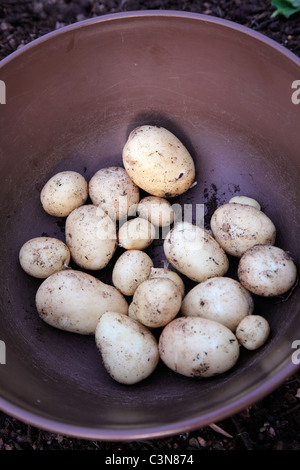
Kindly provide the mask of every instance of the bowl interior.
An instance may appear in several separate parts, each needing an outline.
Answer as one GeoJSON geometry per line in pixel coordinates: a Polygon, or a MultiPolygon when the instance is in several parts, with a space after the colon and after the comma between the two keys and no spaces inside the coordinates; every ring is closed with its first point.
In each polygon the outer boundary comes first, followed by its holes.
{"type": "MultiPolygon", "coordinates": [[[[291,360],[292,341],[299,338],[299,289],[280,299],[255,298],[255,311],[269,319],[272,334],[266,345],[254,352],[242,351],[237,365],[227,373],[210,379],[192,380],[174,373],[161,364],[149,378],[135,386],[124,386],[113,381],[104,370],[93,337],[85,337],[57,330],[43,323],[37,316],[34,300],[40,281],[27,276],[18,265],[18,252],[23,243],[33,237],[47,234],[64,240],[64,220],[49,216],[42,209],[39,197],[42,186],[56,172],[68,169],[78,171],[88,179],[101,167],[122,165],[121,153],[129,132],[138,125],[153,124],[164,126],[177,135],[190,151],[195,161],[197,185],[171,202],[183,204],[204,204],[206,226],[214,209],[234,195],[247,195],[256,198],[277,227],[276,244],[292,254],[298,266],[299,258],[297,239],[299,224],[298,193],[299,169],[299,110],[291,99],[293,82],[299,75],[300,64],[297,58],[266,38],[226,21],[183,13],[148,12],[114,15],[82,22],[41,38],[2,62],[0,78],[6,83],[6,105],[1,107],[1,135],[0,150],[2,183],[0,188],[1,220],[1,297],[0,338],[6,345],[6,364],[1,366],[1,406],[6,412],[38,426],[79,437],[114,440],[161,436],[200,427],[230,415],[264,396],[297,369],[291,360]]],[[[155,241],[146,251],[153,257],[155,266],[163,267],[164,257],[161,239],[155,241]]],[[[112,261],[107,268],[92,274],[111,284],[112,261]]],[[[237,260],[231,259],[230,276],[235,277],[237,260]]],[[[185,278],[187,290],[195,284],[185,278]]],[[[114,259],[122,252],[119,248],[114,259]]]]}

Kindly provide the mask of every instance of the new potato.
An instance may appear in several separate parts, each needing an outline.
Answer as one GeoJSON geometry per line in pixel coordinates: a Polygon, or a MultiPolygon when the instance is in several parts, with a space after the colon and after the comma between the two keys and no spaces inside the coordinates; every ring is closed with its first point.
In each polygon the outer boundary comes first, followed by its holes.
{"type": "Polygon", "coordinates": [[[94,334],[97,323],[103,313],[108,310],[112,310],[127,315],[128,311],[128,306],[127,302],[121,293],[114,287],[106,284],[94,277],[84,272],[71,269],[56,272],[43,281],[37,291],[35,300],[38,313],[42,320],[56,328],[75,333],[86,335],[94,334]]]}
{"type": "Polygon", "coordinates": [[[195,317],[178,317],[165,326],[159,338],[159,351],[160,357],[167,367],[180,374],[190,377],[209,377],[220,374],[227,371],[235,365],[239,356],[239,344],[233,332],[223,325],[217,322],[205,318],[195,317]]]}
{"type": "Polygon", "coordinates": [[[46,278],[55,272],[66,268],[70,260],[70,251],[64,242],[58,239],[51,237],[37,237],[27,241],[27,242],[23,244],[19,252],[19,261],[21,266],[26,273],[34,277],[43,279],[46,278]]]}
{"type": "Polygon", "coordinates": [[[267,340],[270,333],[270,326],[267,320],[263,317],[259,315],[251,315],[248,317],[246,317],[241,320],[236,329],[235,334],[240,344],[244,347],[249,350],[253,350],[257,349],[263,345],[267,340]]]}
{"type": "Polygon", "coordinates": [[[187,222],[179,222],[170,230],[165,239],[163,247],[165,255],[169,263],[178,271],[194,281],[201,282],[209,278],[217,276],[223,276],[227,271],[229,266],[229,262],[226,254],[222,248],[212,236],[206,231],[200,227],[187,222]]]}
{"type": "Polygon", "coordinates": [[[112,275],[112,281],[115,287],[119,289],[125,296],[132,296],[140,283],[144,281],[149,277],[153,263],[152,259],[144,251],[138,250],[128,250],[121,254],[121,255],[117,260],[113,268],[112,275]]]}
{"type": "Polygon", "coordinates": [[[159,197],[153,196],[147,196],[141,199],[137,207],[137,213],[139,217],[142,217],[148,220],[153,224],[160,227],[168,227],[173,223],[175,214],[171,204],[167,199],[159,197]]]}
{"type": "Polygon", "coordinates": [[[119,245],[123,248],[129,250],[133,249],[137,250],[141,250],[145,249],[152,243],[156,236],[156,230],[154,225],[146,219],[140,217],[136,217],[123,223],[119,229],[118,235],[119,245]]]}
{"type": "Polygon", "coordinates": [[[147,328],[128,316],[112,311],[107,311],[101,317],[96,327],[95,336],[96,344],[101,354],[104,366],[112,378],[118,382],[125,384],[135,384],[147,378],[155,369],[159,360],[158,344],[154,336],[147,328]]]}
{"type": "Polygon", "coordinates": [[[185,286],[183,281],[179,275],[174,271],[167,268],[162,268],[152,267],[151,270],[150,274],[149,279],[156,278],[167,278],[173,281],[176,285],[178,290],[183,298],[185,293],[185,286]]]}
{"type": "Polygon", "coordinates": [[[124,166],[128,174],[136,185],[152,195],[160,197],[173,197],[181,194],[188,190],[194,181],[195,175],[195,167],[194,162],[189,152],[179,139],[173,133],[162,127],[146,125],[135,128],[130,134],[124,147],[122,156],[124,166]]]}
{"type": "Polygon", "coordinates": [[[254,307],[254,302],[251,294],[237,281],[228,277],[215,277],[207,280],[195,286],[188,292],[183,300],[180,313],[184,316],[197,316],[217,321],[228,327],[231,331],[235,331],[238,324],[245,316],[252,314],[254,307]]]}

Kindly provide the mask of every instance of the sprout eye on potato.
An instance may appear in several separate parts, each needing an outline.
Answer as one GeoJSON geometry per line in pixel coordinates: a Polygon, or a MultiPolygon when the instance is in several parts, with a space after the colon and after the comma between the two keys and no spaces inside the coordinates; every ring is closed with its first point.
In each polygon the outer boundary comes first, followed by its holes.
{"type": "Polygon", "coordinates": [[[173,133],[162,127],[146,125],[136,128],[131,132],[123,149],[123,164],[130,177],[135,183],[139,187],[147,192],[151,195],[161,197],[173,197],[182,194],[189,189],[194,182],[195,176],[195,167],[194,162],[189,152],[179,139],[173,133]]]}
{"type": "Polygon", "coordinates": [[[210,225],[214,237],[227,254],[237,257],[241,257],[246,250],[257,244],[274,245],[276,236],[276,228],[274,224],[267,215],[260,210],[253,206],[246,204],[229,203],[221,206],[217,209],[212,216],[210,225]]]}
{"type": "Polygon", "coordinates": [[[140,197],[139,189],[129,177],[124,168],[115,166],[113,167],[103,168],[96,172],[89,181],[89,195],[94,205],[102,207],[113,220],[119,220],[125,218],[132,209],[138,204],[140,197]]]}
{"type": "Polygon", "coordinates": [[[43,279],[46,278],[55,272],[66,268],[70,261],[70,251],[66,244],[61,240],[51,237],[36,237],[23,244],[19,252],[19,261],[21,266],[26,273],[34,277],[43,279]]]}
{"type": "Polygon", "coordinates": [[[56,174],[48,180],[42,189],[40,197],[43,208],[49,215],[60,217],[66,217],[76,208],[82,206],[86,201],[88,197],[88,184],[84,177],[77,172],[71,171],[64,171],[56,174]]]}

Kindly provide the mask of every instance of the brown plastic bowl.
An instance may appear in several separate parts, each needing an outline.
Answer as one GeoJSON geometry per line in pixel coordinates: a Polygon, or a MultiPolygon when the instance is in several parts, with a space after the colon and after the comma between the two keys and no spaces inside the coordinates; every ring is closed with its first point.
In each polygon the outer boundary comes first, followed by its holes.
{"type": "MultiPolygon", "coordinates": [[[[121,152],[130,130],[141,124],[164,125],[181,139],[194,157],[197,171],[197,185],[175,200],[182,203],[205,203],[206,221],[213,208],[237,194],[245,194],[258,200],[279,229],[276,244],[290,252],[299,264],[299,105],[292,103],[292,83],[300,77],[300,61],[283,47],[261,35],[236,24],[202,15],[161,11],[150,11],[110,15],[74,24],[40,38],[1,61],[0,78],[6,85],[6,104],[1,105],[1,180],[0,190],[1,212],[1,323],[0,338],[6,346],[6,364],[1,364],[1,409],[6,413],[40,428],[75,437],[109,441],[155,438],[193,430],[225,418],[260,400],[298,370],[293,341],[299,340],[299,288],[283,299],[256,299],[256,312],[265,315],[271,325],[271,335],[266,345],[254,352],[242,351],[237,365],[227,373],[210,379],[189,379],[169,370],[161,363],[149,378],[132,387],[115,383],[103,368],[93,337],[84,337],[54,329],[39,319],[35,309],[35,293],[40,281],[29,277],[19,266],[18,253],[22,244],[30,238],[46,234],[64,239],[64,220],[48,216],[42,209],[39,198],[41,187],[55,172],[72,168],[88,178],[102,166],[122,165],[121,152]]],[[[158,267],[163,265],[162,242],[148,249],[158,267]]],[[[96,274],[104,281],[111,283],[111,267],[96,274]]]]}

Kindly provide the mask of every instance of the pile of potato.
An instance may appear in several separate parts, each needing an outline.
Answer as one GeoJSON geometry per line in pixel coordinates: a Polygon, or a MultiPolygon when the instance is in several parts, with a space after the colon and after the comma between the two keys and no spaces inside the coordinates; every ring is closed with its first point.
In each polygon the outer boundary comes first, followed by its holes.
{"type": "Polygon", "coordinates": [[[123,384],[134,384],[148,377],[155,369],[160,359],[173,371],[189,377],[208,377],[226,372],[235,365],[239,357],[241,345],[250,350],[256,349],[265,343],[270,333],[270,327],[266,319],[254,313],[253,294],[264,296],[278,296],[291,289],[297,278],[296,266],[288,254],[275,245],[276,227],[253,198],[238,196],[218,208],[212,216],[210,232],[188,221],[175,221],[170,198],[185,193],[195,182],[195,167],[192,157],[177,137],[164,128],[148,125],[133,129],[123,149],[123,167],[100,168],[87,183],[83,176],[73,171],[64,171],[54,175],[41,190],[41,204],[47,213],[56,217],[65,217],[65,242],[52,237],[38,237],[27,241],[21,248],[19,254],[20,265],[28,275],[43,279],[36,293],[36,306],[39,316],[51,326],[81,335],[93,335],[106,369],[113,379],[123,384]],[[156,267],[148,254],[144,250],[156,239],[158,227],[169,227],[163,246],[166,259],[165,267],[156,267]],[[111,284],[105,284],[93,275],[109,264],[119,245],[124,249],[113,267],[111,284]],[[229,267],[229,255],[239,258],[237,280],[225,276],[229,267]],[[181,274],[197,284],[187,294],[181,274]],[[70,259],[79,269],[69,268],[70,259]],[[140,190],[149,194],[141,199],[140,190]]]}

